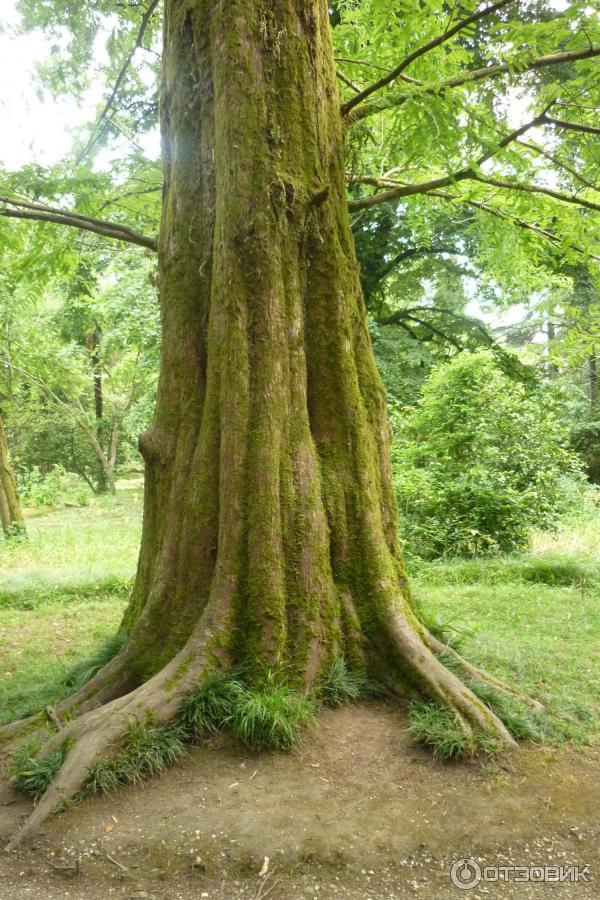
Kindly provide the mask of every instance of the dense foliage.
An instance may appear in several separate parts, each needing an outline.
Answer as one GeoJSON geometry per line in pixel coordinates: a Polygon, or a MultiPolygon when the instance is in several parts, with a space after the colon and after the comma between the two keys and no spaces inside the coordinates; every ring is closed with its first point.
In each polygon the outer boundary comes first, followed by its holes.
{"type": "Polygon", "coordinates": [[[411,551],[424,556],[509,551],[526,546],[531,527],[552,527],[565,504],[563,476],[576,473],[576,460],[568,448],[568,432],[559,415],[557,394],[546,387],[532,388],[505,375],[490,352],[463,353],[450,363],[435,370],[426,383],[419,403],[407,414],[395,416],[399,432],[394,448],[395,477],[405,539],[411,551]]]}

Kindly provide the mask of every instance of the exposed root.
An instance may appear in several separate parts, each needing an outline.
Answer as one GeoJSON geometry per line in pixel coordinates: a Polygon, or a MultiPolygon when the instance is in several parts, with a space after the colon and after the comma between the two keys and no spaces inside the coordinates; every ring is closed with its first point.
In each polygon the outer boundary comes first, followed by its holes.
{"type": "Polygon", "coordinates": [[[194,636],[164,669],[137,689],[98,708],[89,711],[69,722],[45,743],[39,755],[44,755],[62,748],[68,749],[65,760],[54,781],[45,793],[24,825],[7,846],[7,850],[13,850],[59,807],[76,797],[85,786],[90,770],[94,763],[113,756],[125,741],[133,725],[142,727],[149,722],[154,726],[166,723],[174,717],[184,696],[200,683],[207,672],[206,645],[210,634],[206,631],[194,636]]]}
{"type": "Polygon", "coordinates": [[[94,674],[92,678],[70,696],[59,702],[53,707],[30,716],[0,726],[0,743],[4,744],[17,741],[22,737],[35,735],[36,732],[45,730],[50,722],[55,726],[64,719],[78,717],[91,710],[99,707],[123,695],[127,691],[126,665],[123,650],[109,662],[94,674]],[[49,709],[53,710],[51,714],[47,713],[49,709]]]}
{"type": "Polygon", "coordinates": [[[424,695],[452,712],[467,735],[472,734],[474,728],[479,728],[495,736],[503,744],[508,747],[517,747],[516,742],[500,718],[484,703],[452,672],[439,661],[432,650],[419,636],[406,619],[398,615],[391,615],[388,632],[403,664],[424,695]]]}
{"type": "Polygon", "coordinates": [[[465,674],[475,680],[490,685],[499,691],[507,694],[512,698],[538,711],[543,710],[543,705],[540,701],[529,696],[515,687],[480,668],[475,666],[463,657],[454,649],[436,638],[427,631],[424,636],[425,642],[434,653],[439,655],[443,654],[449,656],[465,674]]]}
{"type": "Polygon", "coordinates": [[[15,740],[28,733],[33,733],[38,730],[43,729],[47,724],[47,720],[43,711],[42,711],[28,717],[10,722],[4,725],[0,726],[0,743],[4,744],[15,740]]]}
{"type": "MultiPolygon", "coordinates": [[[[202,685],[215,663],[208,664],[208,648],[221,628],[209,627],[207,616],[206,624],[196,630],[184,648],[155,676],[131,692],[112,697],[110,693],[123,689],[122,662],[111,662],[71,698],[51,711],[55,726],[62,725],[44,744],[38,755],[43,756],[58,750],[66,751],[64,761],[57,775],[22,828],[10,842],[7,849],[15,848],[58,808],[79,795],[85,789],[93,764],[113,757],[126,741],[133,727],[161,726],[175,718],[185,697],[202,685]],[[76,716],[67,721],[60,714],[66,707],[76,716]],[[102,697],[109,697],[108,701],[98,706],[102,697]]],[[[423,696],[448,709],[455,717],[465,735],[475,743],[478,735],[483,733],[503,746],[514,747],[516,743],[505,724],[443,661],[442,654],[449,654],[456,665],[469,679],[484,682],[537,709],[542,705],[469,663],[453,650],[426,632],[422,636],[407,618],[397,612],[391,612],[387,622],[387,633],[395,651],[397,670],[408,676],[423,696]]],[[[3,728],[2,735],[10,737],[48,724],[47,716],[41,714],[3,728]]],[[[391,687],[399,695],[400,689],[391,687]]]]}

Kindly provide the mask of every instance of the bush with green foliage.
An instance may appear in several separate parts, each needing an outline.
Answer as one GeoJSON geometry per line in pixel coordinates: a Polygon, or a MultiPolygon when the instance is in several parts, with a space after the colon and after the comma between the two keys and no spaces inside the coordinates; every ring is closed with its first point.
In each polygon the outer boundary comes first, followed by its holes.
{"type": "Polygon", "coordinates": [[[564,476],[580,477],[577,459],[568,446],[568,432],[557,412],[557,398],[551,387],[520,382],[503,373],[492,353],[486,350],[461,354],[434,371],[427,381],[418,405],[394,419],[397,436],[393,450],[394,472],[404,540],[409,551],[418,556],[467,555],[512,551],[526,546],[531,527],[552,528],[566,508],[564,476]]]}
{"type": "Polygon", "coordinates": [[[33,507],[86,506],[92,495],[92,491],[82,478],[71,472],[66,471],[62,465],[57,464],[44,474],[36,464],[27,470],[17,470],[20,495],[23,505],[33,507]]]}

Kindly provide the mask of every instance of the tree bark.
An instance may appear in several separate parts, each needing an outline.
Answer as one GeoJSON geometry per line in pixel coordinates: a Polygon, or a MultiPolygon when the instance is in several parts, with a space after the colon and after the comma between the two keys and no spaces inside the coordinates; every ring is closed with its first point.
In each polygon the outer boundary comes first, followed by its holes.
{"type": "Polygon", "coordinates": [[[165,722],[211,671],[242,666],[251,683],[265,666],[282,666],[300,690],[319,682],[333,661],[343,656],[350,667],[365,667],[399,697],[416,692],[451,709],[465,729],[484,728],[511,744],[505,725],[438,658],[443,647],[428,634],[413,609],[398,540],[385,396],[371,350],[345,196],[343,138],[326,0],[167,0],[165,7],[163,77],[161,112],[165,183],[159,257],[163,341],[157,404],[152,427],[139,441],[146,465],[144,524],[137,579],[124,622],[129,637],[120,653],[71,699],[56,707],[73,718],[44,748],[71,747],[61,772],[16,840],[29,833],[56,805],[82,787],[90,764],[125,740],[131,720],[165,722]]]}
{"type": "Polygon", "coordinates": [[[88,352],[90,353],[94,399],[95,415],[98,429],[103,417],[103,390],[101,360],[101,352],[102,330],[97,324],[88,336],[88,352]]]}
{"type": "Polygon", "coordinates": [[[26,531],[24,520],[18,496],[16,480],[10,464],[8,449],[3,421],[0,414],[0,494],[0,518],[5,537],[17,534],[24,535],[26,531]]]}
{"type": "Polygon", "coordinates": [[[590,412],[593,412],[596,408],[598,400],[598,381],[597,356],[594,351],[588,358],[588,399],[590,412]]]}

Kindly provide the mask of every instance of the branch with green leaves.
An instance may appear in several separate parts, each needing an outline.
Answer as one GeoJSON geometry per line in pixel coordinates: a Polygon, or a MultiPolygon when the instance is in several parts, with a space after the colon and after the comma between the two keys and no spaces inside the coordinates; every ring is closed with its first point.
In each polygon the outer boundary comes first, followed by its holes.
{"type": "MultiPolygon", "coordinates": [[[[446,175],[424,182],[412,184],[383,179],[388,185],[388,190],[349,202],[350,211],[355,211],[417,194],[427,194],[432,190],[442,188],[464,180],[482,180],[477,170],[487,161],[519,138],[529,130],[535,127],[544,121],[547,108],[543,112],[502,138],[490,149],[478,157],[474,163],[446,175]]],[[[374,184],[373,180],[363,176],[349,177],[349,183],[374,184]]],[[[380,186],[381,180],[375,178],[376,186],[380,186]]]]}
{"type": "Polygon", "coordinates": [[[67,210],[21,199],[16,197],[0,196],[0,217],[11,218],[43,222],[48,222],[94,233],[100,236],[140,246],[153,251],[157,251],[157,242],[155,238],[142,235],[125,225],[115,223],[67,210]]]}
{"type": "MultiPolygon", "coordinates": [[[[353,124],[367,117],[402,105],[411,99],[431,95],[439,95],[455,88],[495,79],[506,74],[519,75],[549,67],[590,59],[600,56],[600,46],[590,46],[581,50],[565,51],[546,55],[532,59],[519,59],[467,71],[452,78],[434,83],[418,83],[410,90],[405,90],[401,93],[392,95],[371,103],[361,103],[348,107],[352,101],[358,99],[358,94],[342,107],[348,124],[353,124]]],[[[556,124],[559,120],[553,120],[551,124],[556,124]]]]}
{"type": "Polygon", "coordinates": [[[152,0],[142,17],[135,42],[128,54],[119,72],[109,96],[94,126],[89,139],[77,159],[77,164],[81,163],[87,155],[99,137],[104,121],[106,121],[133,60],[136,51],[142,46],[144,35],[149,23],[161,0],[152,0]]]}
{"type": "Polygon", "coordinates": [[[343,113],[346,117],[353,109],[374,93],[385,87],[399,77],[407,67],[417,59],[453,38],[457,34],[482,19],[492,15],[514,0],[497,0],[497,2],[476,12],[461,20],[455,25],[425,44],[419,47],[407,55],[398,66],[388,72],[377,81],[368,86],[344,104],[342,108],[343,113]]]}

